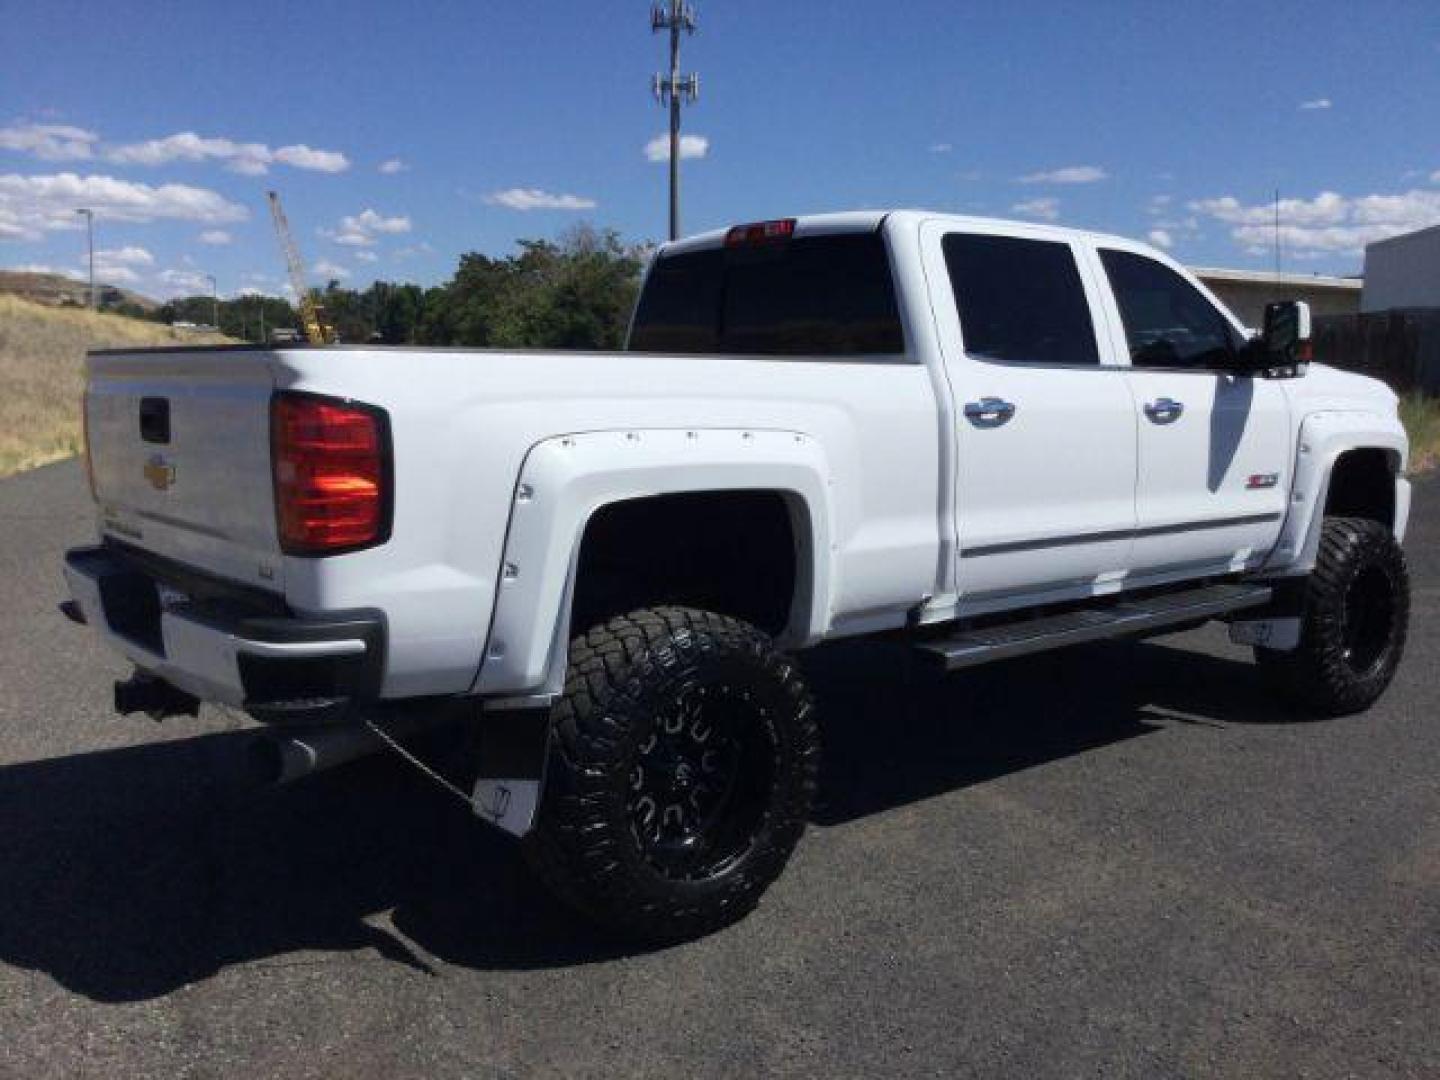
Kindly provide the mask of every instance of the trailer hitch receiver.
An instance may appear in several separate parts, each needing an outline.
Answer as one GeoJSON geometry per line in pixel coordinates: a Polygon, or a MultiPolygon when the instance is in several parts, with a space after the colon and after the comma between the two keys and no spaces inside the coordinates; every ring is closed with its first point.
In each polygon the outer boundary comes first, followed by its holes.
{"type": "Polygon", "coordinates": [[[121,716],[142,711],[158,722],[170,716],[198,716],[199,699],[181,690],[164,680],[137,669],[131,678],[114,683],[114,711],[121,716]]]}

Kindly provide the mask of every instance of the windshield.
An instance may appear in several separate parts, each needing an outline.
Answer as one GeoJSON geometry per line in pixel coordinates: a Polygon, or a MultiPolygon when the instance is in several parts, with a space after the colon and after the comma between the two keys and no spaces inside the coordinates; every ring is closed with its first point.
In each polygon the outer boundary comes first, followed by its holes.
{"type": "Polygon", "coordinates": [[[878,232],[803,237],[783,242],[685,252],[660,258],[652,268],[637,308],[628,347],[632,351],[691,354],[704,353],[834,356],[903,354],[904,342],[887,251],[878,232]]]}

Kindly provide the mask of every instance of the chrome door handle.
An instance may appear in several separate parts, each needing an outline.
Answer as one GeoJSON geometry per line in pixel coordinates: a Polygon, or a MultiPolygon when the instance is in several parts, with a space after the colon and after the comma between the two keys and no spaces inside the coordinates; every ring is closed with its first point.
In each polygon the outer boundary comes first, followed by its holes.
{"type": "Polygon", "coordinates": [[[977,402],[967,402],[964,406],[964,416],[984,426],[998,426],[1008,421],[1016,413],[1016,407],[1013,403],[999,398],[986,396],[977,402]]]}
{"type": "Polygon", "coordinates": [[[1169,423],[1179,418],[1185,409],[1183,403],[1166,397],[1162,397],[1145,405],[1144,410],[1147,416],[1156,423],[1169,423]]]}

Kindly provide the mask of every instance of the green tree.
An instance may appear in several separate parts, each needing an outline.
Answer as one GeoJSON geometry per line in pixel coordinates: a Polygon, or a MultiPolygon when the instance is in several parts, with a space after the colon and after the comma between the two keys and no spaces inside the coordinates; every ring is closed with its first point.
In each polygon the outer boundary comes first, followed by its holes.
{"type": "MultiPolygon", "coordinates": [[[[267,339],[269,331],[278,328],[296,328],[299,320],[290,304],[282,298],[266,296],[244,296],[219,301],[219,328],[223,334],[245,341],[258,342],[267,339]],[[260,335],[263,326],[266,338],[260,335]]],[[[148,315],[151,319],[168,324],[180,321],[209,325],[214,317],[214,302],[211,296],[193,296],[174,299],[163,304],[148,315]]]]}
{"type": "MultiPolygon", "coordinates": [[[[414,284],[377,281],[364,290],[346,288],[332,278],[318,296],[326,317],[345,343],[423,344],[505,348],[618,349],[623,343],[643,264],[643,250],[625,245],[614,231],[579,225],[554,240],[519,240],[516,252],[499,258],[472,252],[461,256],[453,277],[443,285],[426,289],[414,284]]],[[[299,327],[295,309],[279,298],[244,297],[220,302],[220,327],[224,334],[259,342],[262,319],[266,329],[299,327]]],[[[209,323],[213,316],[210,296],[193,296],[170,301],[153,314],[159,321],[209,323]]]]}
{"type": "Polygon", "coordinates": [[[643,265],[639,249],[626,247],[615,232],[582,225],[563,234],[558,241],[520,240],[518,253],[499,260],[476,252],[462,255],[458,271],[441,296],[426,296],[423,338],[433,342],[449,333],[445,343],[510,348],[613,349],[622,345],[643,265]]]}

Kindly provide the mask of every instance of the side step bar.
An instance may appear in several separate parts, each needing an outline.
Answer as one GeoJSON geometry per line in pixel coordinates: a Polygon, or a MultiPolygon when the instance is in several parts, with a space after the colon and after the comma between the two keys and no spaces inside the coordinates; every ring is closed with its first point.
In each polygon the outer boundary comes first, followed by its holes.
{"type": "Polygon", "coordinates": [[[950,638],[924,642],[916,646],[921,655],[942,665],[947,671],[1091,641],[1142,634],[1235,611],[1265,605],[1273,593],[1269,586],[1235,583],[1222,583],[1120,602],[1103,607],[1076,610],[1048,616],[966,630],[950,638]]]}

